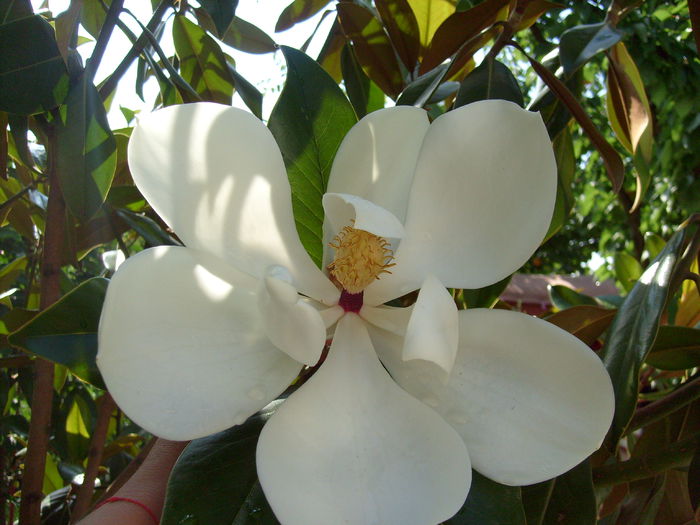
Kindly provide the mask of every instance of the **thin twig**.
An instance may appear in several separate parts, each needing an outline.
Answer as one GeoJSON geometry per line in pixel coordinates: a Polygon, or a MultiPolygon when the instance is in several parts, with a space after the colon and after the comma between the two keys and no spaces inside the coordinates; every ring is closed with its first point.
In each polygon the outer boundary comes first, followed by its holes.
{"type": "Polygon", "coordinates": [[[88,461],[83,481],[77,492],[76,502],[73,508],[71,519],[71,523],[77,523],[89,510],[94,491],[94,486],[98,471],[101,464],[111,415],[115,407],[115,404],[109,393],[105,393],[102,397],[99,405],[98,414],[88,453],[88,461]]]}
{"type": "Polygon", "coordinates": [[[679,409],[700,398],[700,375],[685,383],[675,390],[661,399],[641,408],[636,411],[627,428],[626,434],[655,422],[663,418],[679,409]]]}
{"type": "Polygon", "coordinates": [[[85,69],[85,78],[89,81],[93,81],[95,75],[101,61],[114,28],[118,20],[119,15],[123,8],[124,0],[113,0],[108,9],[105,20],[100,31],[95,47],[92,54],[88,60],[85,69]]]}
{"type": "MultiPolygon", "coordinates": [[[[40,504],[43,497],[42,490],[46,457],[51,429],[51,418],[53,393],[54,364],[38,357],[35,361],[30,428],[22,484],[19,525],[40,525],[40,504]]],[[[43,311],[60,298],[60,287],[61,265],[65,227],[65,204],[59,183],[55,160],[56,148],[55,132],[48,132],[47,152],[49,161],[49,197],[43,246],[40,291],[40,307],[43,311]]]]}

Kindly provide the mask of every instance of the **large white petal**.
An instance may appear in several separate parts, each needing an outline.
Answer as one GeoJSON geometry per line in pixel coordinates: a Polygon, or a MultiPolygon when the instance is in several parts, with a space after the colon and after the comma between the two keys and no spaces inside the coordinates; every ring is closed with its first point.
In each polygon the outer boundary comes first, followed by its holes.
{"type": "Polygon", "coordinates": [[[460,312],[460,331],[459,352],[448,385],[441,384],[440,377],[417,361],[404,363],[400,360],[401,342],[392,334],[373,329],[373,340],[385,364],[399,384],[442,414],[464,438],[475,469],[495,481],[510,485],[526,485],[550,479],[571,469],[599,447],[612,420],[614,400],[610,378],[596,354],[572,335],[545,321],[520,313],[501,310],[475,309],[460,312]]]}
{"type": "Polygon", "coordinates": [[[287,400],[262,430],[257,449],[257,467],[261,485],[278,519],[286,525],[431,525],[446,520],[459,510],[467,495],[471,478],[469,459],[462,439],[438,414],[410,396],[393,382],[377,359],[362,320],[354,314],[347,314],[339,323],[327,360],[310,380],[287,400]]]}
{"type": "Polygon", "coordinates": [[[167,107],[142,118],[133,133],[129,145],[129,165],[136,184],[153,207],[189,247],[207,251],[229,261],[238,268],[259,278],[268,266],[278,264],[287,267],[294,277],[295,285],[305,293],[330,304],[337,299],[337,291],[313,263],[299,241],[292,213],[290,188],[280,151],[268,129],[254,116],[242,110],[212,103],[197,103],[167,107]]]}
{"type": "Polygon", "coordinates": [[[512,273],[528,259],[542,240],[548,228],[556,196],[557,168],[550,140],[540,115],[522,109],[514,103],[501,100],[487,100],[464,106],[439,117],[430,126],[422,146],[410,195],[405,224],[406,233],[397,251],[393,273],[374,283],[365,292],[366,299],[376,304],[406,293],[418,287],[428,272],[435,274],[446,286],[458,288],[479,288],[495,282],[512,273]]]}
{"type": "Polygon", "coordinates": [[[98,364],[107,386],[117,403],[130,418],[147,430],[161,437],[174,440],[186,440],[201,437],[241,423],[284,390],[300,371],[301,365],[273,346],[263,333],[256,298],[257,281],[209,254],[182,247],[160,247],[142,252],[127,260],[118,270],[109,286],[100,322],[98,364]]]}
{"type": "Polygon", "coordinates": [[[326,193],[323,197],[323,206],[325,214],[333,229],[337,233],[347,226],[366,231],[375,235],[386,238],[401,238],[404,234],[403,225],[393,213],[370,201],[354,195],[337,193],[326,193]]]}
{"type": "Polygon", "coordinates": [[[291,282],[291,278],[285,268],[277,266],[269,268],[266,276],[261,280],[258,295],[258,305],[260,309],[262,323],[266,334],[273,344],[296,360],[310,366],[315,365],[321,356],[326,339],[326,326],[320,312],[299,295],[291,282]]]}
{"type": "Polygon", "coordinates": [[[372,202],[388,210],[402,222],[405,218],[406,206],[420,147],[429,125],[428,117],[425,110],[409,106],[401,106],[379,110],[369,114],[362,119],[351,129],[342,142],[334,160],[327,188],[328,193],[342,193],[356,195],[372,202]]]}

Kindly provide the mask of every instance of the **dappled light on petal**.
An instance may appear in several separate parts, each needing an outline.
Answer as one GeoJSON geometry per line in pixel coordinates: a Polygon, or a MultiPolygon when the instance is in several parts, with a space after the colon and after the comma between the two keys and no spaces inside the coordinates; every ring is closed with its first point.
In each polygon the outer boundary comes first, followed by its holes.
{"type": "Polygon", "coordinates": [[[258,297],[258,304],[265,333],[274,345],[296,360],[307,365],[312,366],[318,362],[326,340],[326,327],[319,311],[301,297],[291,283],[291,277],[285,269],[280,267],[273,267],[268,270],[267,274],[260,282],[258,297]]]}
{"type": "Polygon", "coordinates": [[[351,525],[423,525],[441,523],[458,511],[466,498],[471,478],[469,458],[462,439],[438,414],[409,395],[393,382],[376,357],[363,322],[355,314],[347,314],[339,323],[328,358],[318,372],[299,390],[291,396],[265,426],[258,442],[257,465],[260,481],[269,502],[279,520],[286,525],[324,525],[340,523],[351,525]]]}
{"type": "Polygon", "coordinates": [[[431,124],[421,148],[408,204],[405,225],[406,233],[395,254],[397,264],[392,275],[373,284],[367,291],[368,301],[383,302],[418,288],[428,272],[435,274],[446,286],[457,288],[479,288],[493,283],[512,273],[526,261],[540,244],[549,226],[556,196],[557,168],[550,140],[540,114],[521,109],[515,103],[499,100],[488,100],[467,105],[442,115],[431,124]]]}
{"type": "Polygon", "coordinates": [[[257,281],[211,255],[182,247],[159,247],[139,253],[126,261],[115,275],[108,289],[100,323],[98,365],[108,388],[117,403],[132,420],[155,435],[173,440],[187,440],[205,436],[240,423],[280,394],[297,376],[302,366],[280,351],[267,339],[260,323],[256,297],[257,281]]]}
{"type": "Polygon", "coordinates": [[[281,154],[271,134],[261,121],[245,111],[212,103],[197,103],[167,107],[142,118],[132,135],[129,144],[129,166],[138,187],[157,212],[189,247],[213,253],[253,276],[260,277],[268,265],[279,264],[289,269],[298,289],[330,304],[337,298],[336,291],[310,259],[298,238],[292,213],[290,188],[281,154]]]}
{"type": "Polygon", "coordinates": [[[495,481],[510,485],[526,485],[550,479],[571,469],[599,447],[610,425],[614,408],[614,398],[610,379],[600,360],[593,351],[572,335],[547,322],[521,313],[502,310],[474,309],[459,312],[460,332],[458,356],[448,383],[444,385],[418,362],[402,363],[400,341],[388,332],[372,331],[373,340],[383,362],[397,382],[412,394],[435,407],[464,438],[475,469],[495,481]]]}

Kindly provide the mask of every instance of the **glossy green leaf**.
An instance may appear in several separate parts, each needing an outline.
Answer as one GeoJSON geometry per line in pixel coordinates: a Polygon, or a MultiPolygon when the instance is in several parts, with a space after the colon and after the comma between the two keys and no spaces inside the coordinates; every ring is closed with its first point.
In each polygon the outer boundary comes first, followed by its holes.
{"type": "Polygon", "coordinates": [[[645,361],[647,364],[663,370],[683,370],[695,368],[700,366],[700,329],[680,326],[661,326],[651,349],[645,361]]]}
{"type": "Polygon", "coordinates": [[[171,473],[168,485],[161,525],[199,524],[214,525],[251,524],[259,522],[245,519],[254,516],[259,507],[245,504],[261,492],[257,479],[255,455],[258,438],[265,423],[283,401],[275,401],[250,418],[243,424],[213,435],[192,441],[183,451],[171,473]]]}
{"type": "Polygon", "coordinates": [[[585,305],[577,305],[557,312],[547,317],[547,321],[565,330],[589,345],[593,344],[598,339],[611,323],[617,311],[599,306],[585,305]]]}
{"type": "Polygon", "coordinates": [[[64,296],[50,307],[37,315],[28,323],[10,335],[8,339],[12,345],[30,353],[65,366],[78,377],[100,388],[105,387],[95,362],[97,351],[97,332],[100,314],[108,283],[107,279],[97,277],[86,281],[64,296]]]}
{"type": "Polygon", "coordinates": [[[576,291],[574,289],[561,285],[548,285],[548,292],[552,303],[557,309],[562,310],[580,305],[587,305],[596,306],[598,304],[594,298],[576,291]]]}
{"type": "Polygon", "coordinates": [[[525,513],[523,508],[521,491],[520,487],[514,487],[502,485],[489,479],[473,470],[472,484],[465,504],[455,516],[445,522],[445,525],[527,525],[525,513]]]}
{"type": "Polygon", "coordinates": [[[544,482],[522,487],[522,491],[523,507],[526,515],[527,525],[542,525],[544,521],[545,516],[554,487],[555,480],[553,479],[544,482]]]}
{"type": "Polygon", "coordinates": [[[280,15],[276,23],[275,32],[279,32],[284,31],[290,28],[294,25],[310,18],[322,10],[325,6],[329,4],[331,0],[293,0],[283,11],[280,15]]]}
{"type": "Polygon", "coordinates": [[[647,232],[644,237],[645,243],[645,248],[649,255],[649,259],[655,259],[662,250],[666,243],[664,239],[658,235],[652,232],[647,232]]]}
{"type": "Polygon", "coordinates": [[[60,53],[56,42],[53,27],[39,14],[7,21],[0,26],[0,110],[17,114],[28,115],[48,111],[63,102],[68,91],[68,78],[66,66],[60,53]]]}
{"type": "Polygon", "coordinates": [[[124,209],[119,209],[115,213],[145,240],[147,247],[151,247],[163,245],[182,245],[172,237],[165,231],[152,219],[146,216],[124,209]]]}
{"type": "Polygon", "coordinates": [[[477,101],[491,99],[500,99],[512,101],[524,108],[524,102],[523,97],[517,81],[507,66],[496,60],[486,59],[470,73],[462,82],[453,107],[459,107],[477,101]]]}
{"type": "Polygon", "coordinates": [[[586,460],[568,472],[556,478],[542,523],[544,525],[558,525],[564,523],[572,525],[592,525],[596,524],[597,506],[592,479],[590,461],[586,460]]]}
{"type": "Polygon", "coordinates": [[[596,54],[611,47],[621,40],[623,34],[614,27],[605,22],[602,23],[576,26],[562,33],[559,46],[561,64],[566,75],[570,75],[577,69],[592,58],[596,54]]]}
{"type": "Polygon", "coordinates": [[[658,330],[661,317],[668,297],[671,278],[684,243],[687,230],[683,229],[674,234],[660,254],[645,271],[635,285],[620,308],[608,332],[607,340],[602,352],[603,361],[612,379],[616,401],[616,409],[610,433],[611,442],[616,443],[623,433],[628,424],[637,403],[639,370],[652,346],[658,330]]]}
{"type": "Polygon", "coordinates": [[[436,31],[423,60],[421,66],[421,73],[425,73],[431,70],[458,51],[464,44],[492,25],[505,15],[509,2],[508,0],[485,0],[466,11],[456,12],[443,21],[436,31]]]}
{"type": "Polygon", "coordinates": [[[421,51],[420,32],[416,18],[407,0],[376,0],[375,5],[393,45],[398,55],[409,72],[414,70],[421,51]]]}
{"type": "Polygon", "coordinates": [[[554,209],[547,234],[546,233],[544,242],[553,236],[566,222],[573,207],[575,201],[572,187],[576,170],[576,161],[573,148],[573,138],[567,126],[555,138],[552,145],[554,150],[557,167],[557,192],[554,209]]]}
{"type": "Polygon", "coordinates": [[[238,0],[200,0],[199,2],[202,8],[209,14],[215,25],[218,35],[224,35],[232,22],[234,18],[236,9],[238,4],[238,0]]]}
{"type": "Polygon", "coordinates": [[[399,63],[392,45],[381,23],[370,10],[358,4],[340,3],[337,7],[339,20],[345,34],[352,42],[357,59],[366,75],[376,83],[391,98],[396,99],[405,86],[399,63]]]}
{"type": "Polygon", "coordinates": [[[326,189],[332,163],[341,141],[357,119],[350,103],[331,77],[314,61],[297,50],[282,45],[281,49],[287,62],[287,77],[284,88],[271,114],[268,124],[281,150],[287,170],[292,192],[292,201],[297,230],[304,247],[317,265],[321,265],[323,248],[322,243],[322,226],[324,214],[321,201],[326,189]]]}
{"type": "Polygon", "coordinates": [[[56,140],[57,144],[56,163],[62,191],[67,205],[72,214],[82,221],[86,221],[98,211],[105,199],[110,187],[116,168],[116,141],[109,125],[103,103],[96,88],[86,76],[82,75],[72,87],[66,101],[65,110],[61,114],[61,121],[57,126],[56,140]]]}
{"type": "Polygon", "coordinates": [[[91,404],[94,411],[94,402],[83,390],[75,390],[71,392],[66,400],[67,409],[65,423],[67,459],[74,462],[79,462],[87,455],[90,444],[90,437],[92,433],[94,424],[94,418],[91,413],[91,404]]]}
{"type": "Polygon", "coordinates": [[[13,20],[32,16],[33,14],[32,6],[30,0],[17,0],[7,1],[0,3],[0,24],[4,24],[13,20]]]}
{"type": "Polygon", "coordinates": [[[385,96],[381,89],[365,75],[355,56],[354,52],[348,43],[343,49],[341,56],[341,68],[346,92],[358,118],[363,118],[366,114],[384,107],[385,96]]]}
{"type": "Polygon", "coordinates": [[[633,287],[635,283],[643,273],[643,269],[639,261],[631,255],[625,252],[617,252],[614,257],[614,268],[616,277],[626,292],[629,292],[633,287]]]}
{"type": "Polygon", "coordinates": [[[459,89],[459,83],[449,81],[443,82],[448,72],[449,65],[444,64],[419,77],[407,86],[396,101],[396,105],[412,105],[417,107],[421,107],[441,101],[450,96],[455,94],[459,89]]]}
{"type": "Polygon", "coordinates": [[[81,24],[85,29],[93,38],[97,39],[106,18],[106,11],[105,7],[109,7],[112,0],[105,0],[103,6],[101,0],[82,0],[82,7],[80,17],[81,24]]]}
{"type": "Polygon", "coordinates": [[[462,297],[468,309],[469,308],[490,308],[497,302],[499,297],[507,287],[510,281],[512,276],[508,276],[502,280],[491,285],[477,289],[462,289],[462,297]]]}
{"type": "Polygon", "coordinates": [[[206,34],[205,30],[189,20],[183,15],[176,15],[173,22],[173,39],[176,52],[180,62],[180,74],[204,100],[230,105],[231,103],[234,86],[223,51],[213,38],[206,34]]]}

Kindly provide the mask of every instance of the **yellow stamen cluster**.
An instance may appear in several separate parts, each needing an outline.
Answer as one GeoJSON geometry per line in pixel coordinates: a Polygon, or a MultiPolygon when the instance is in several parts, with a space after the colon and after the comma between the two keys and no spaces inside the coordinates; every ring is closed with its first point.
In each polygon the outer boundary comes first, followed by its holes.
{"type": "Polygon", "coordinates": [[[346,226],[342,231],[338,233],[330,244],[336,251],[334,261],[327,267],[330,273],[343,289],[353,294],[361,292],[383,273],[392,273],[387,269],[395,265],[392,261],[393,257],[389,242],[383,238],[365,231],[346,226]]]}

